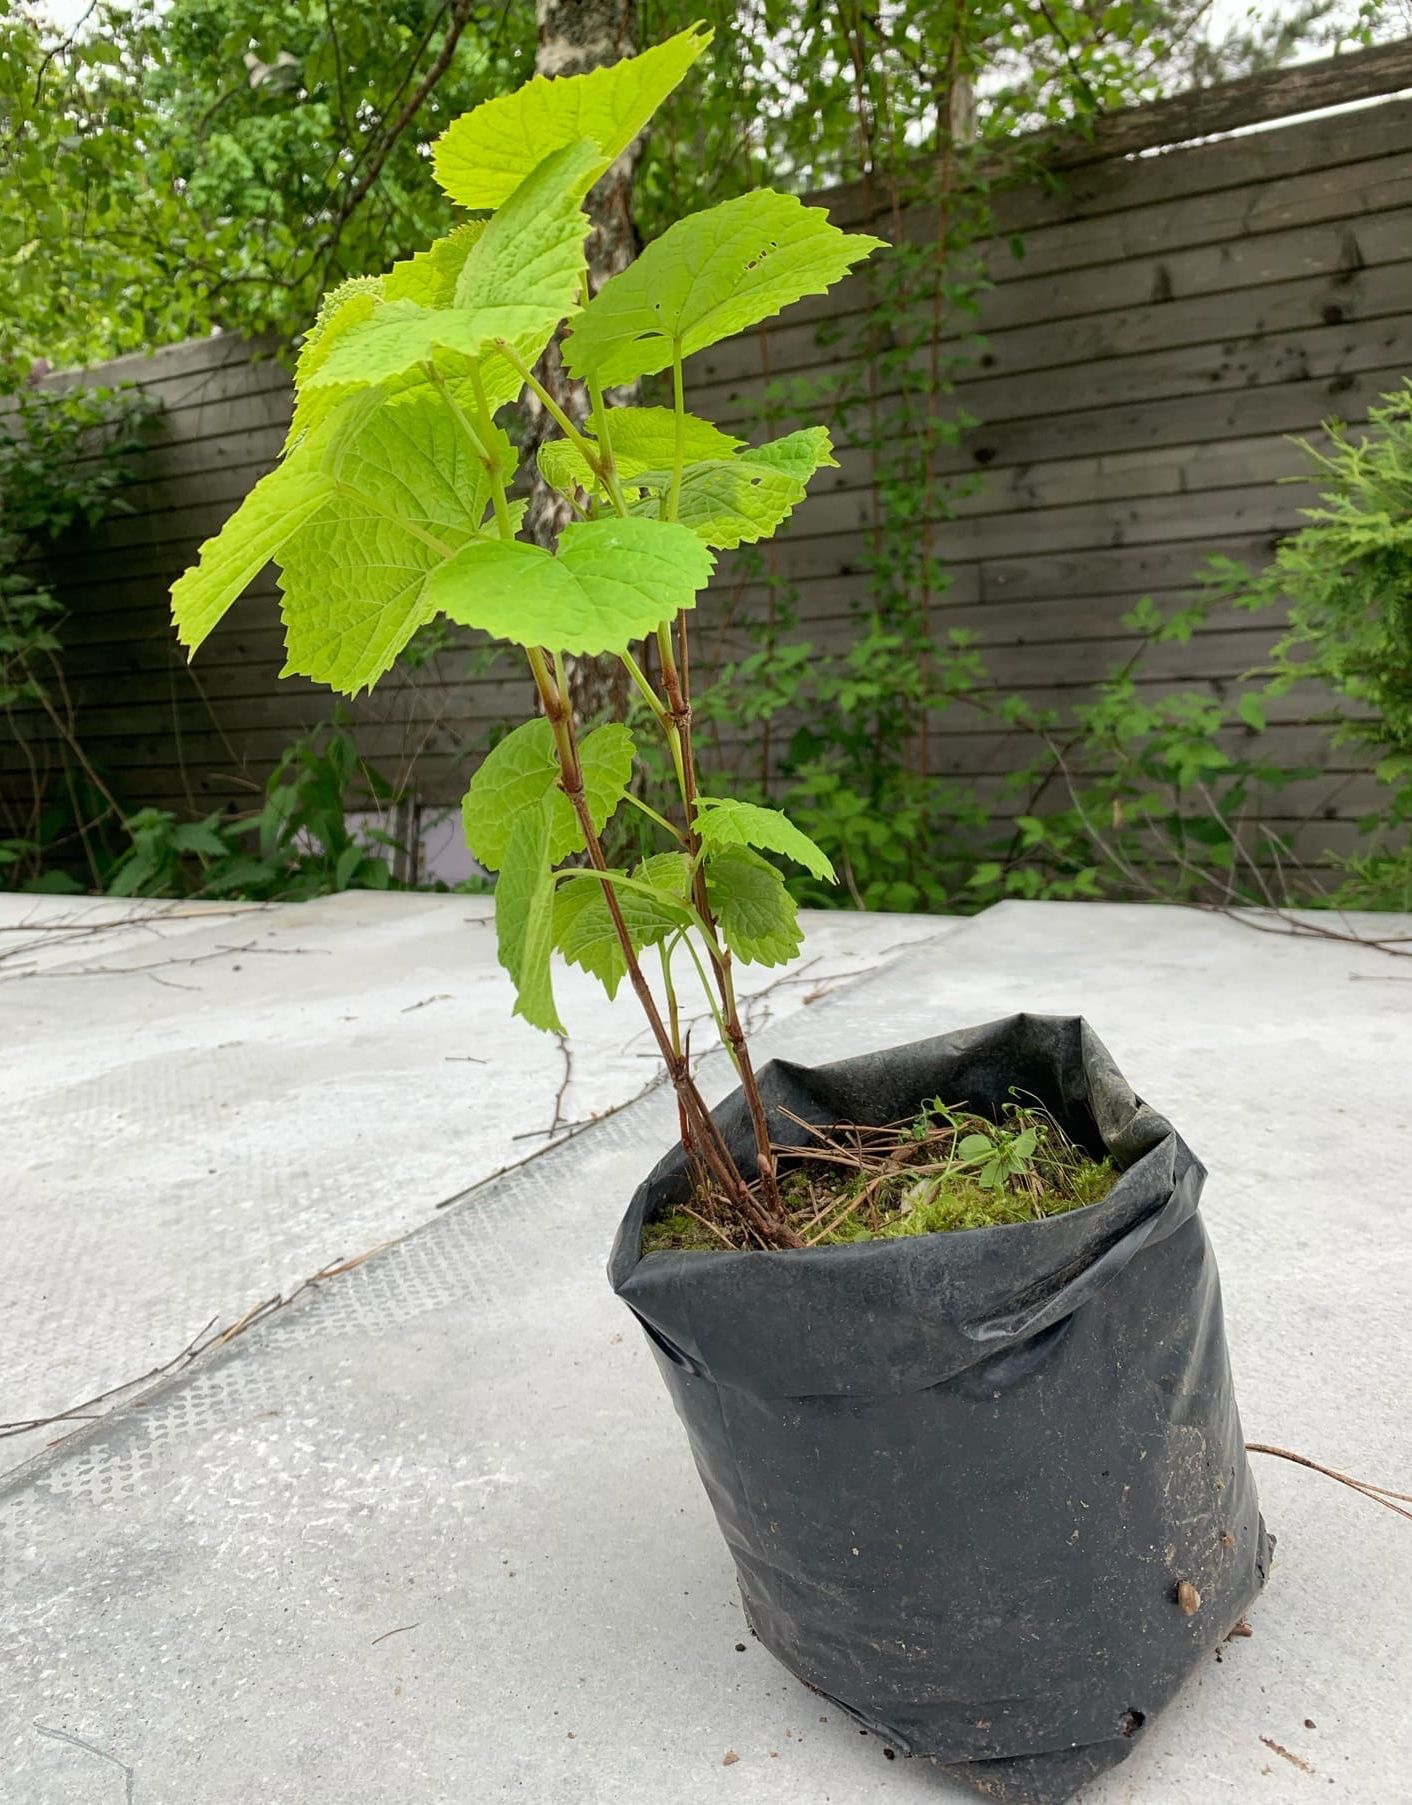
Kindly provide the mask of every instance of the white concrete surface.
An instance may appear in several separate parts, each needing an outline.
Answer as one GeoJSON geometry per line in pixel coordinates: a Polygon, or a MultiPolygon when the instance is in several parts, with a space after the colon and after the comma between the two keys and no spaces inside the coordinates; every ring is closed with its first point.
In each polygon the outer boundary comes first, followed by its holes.
{"type": "MultiPolygon", "coordinates": [[[[729,1565],[644,1346],[604,1283],[601,1266],[626,1195],[673,1133],[670,1103],[659,1091],[479,1191],[419,1231],[0,1482],[0,1800],[15,1805],[247,1805],[535,1800],[535,1805],[845,1805],[958,1797],[929,1767],[886,1759],[877,1741],[837,1722],[744,1636],[729,1565]]],[[[1212,1170],[1205,1212],[1222,1267],[1232,1354],[1247,1434],[1412,1491],[1406,1376],[1412,1359],[1412,1236],[1407,1215],[1412,964],[1350,946],[1268,936],[1216,917],[1160,909],[1006,904],[767,1027],[761,1049],[817,1061],[1026,1008],[1086,1013],[1140,1092],[1175,1119],[1212,1170]]],[[[1261,1458],[1256,1472],[1279,1552],[1253,1631],[1197,1677],[1124,1765],[1085,1793],[1085,1805],[1192,1805],[1321,1799],[1388,1805],[1411,1799],[1412,1525],[1312,1473],[1261,1458]]],[[[191,1006],[199,1017],[245,995],[248,1067],[286,1073],[297,1103],[287,1118],[263,1100],[242,1131],[176,1085],[162,1121],[202,1193],[190,1207],[218,1234],[252,1184],[238,1150],[252,1134],[267,1155],[328,1087],[365,1095],[339,1053],[298,1071],[281,1027],[310,959],[244,958],[247,982],[191,1006]]],[[[427,1198],[463,1182],[448,1092],[429,1108],[396,1021],[407,1001],[446,987],[440,960],[388,999],[371,958],[369,996],[350,972],[339,1005],[369,1022],[368,1045],[390,1044],[377,1129],[423,1173],[427,1198]]],[[[160,1248],[177,1169],[153,1146],[153,1220],[128,1183],[128,1237],[160,1248]]],[[[167,1017],[128,1025],[130,1041],[167,1031],[178,1073],[196,1029],[167,1017]]],[[[462,1024],[471,1052],[511,1045],[510,1029],[489,1016],[462,1024]]],[[[68,1029],[67,1084],[110,1069],[68,1029]]],[[[357,1183],[322,1218],[371,1225],[357,1183]]],[[[271,946],[310,943],[270,924],[271,946]]],[[[164,1283],[152,1254],[135,1282],[164,1283]]]]}
{"type": "MultiPolygon", "coordinates": [[[[207,1325],[233,1323],[254,1305],[425,1221],[444,1200],[549,1144],[573,1125],[627,1102],[657,1077],[658,1064],[630,994],[609,1005],[592,979],[566,968],[557,980],[563,1016],[574,1036],[571,1065],[556,1040],[513,1018],[510,982],[496,962],[490,898],[355,892],[303,905],[181,904],[0,895],[0,1036],[21,1054],[0,1067],[0,1140],[10,1177],[0,1201],[0,1425],[58,1414],[170,1359],[207,1325]]],[[[811,1005],[840,983],[951,925],[930,917],[806,916],[808,946],[788,971],[741,968],[741,993],[759,1023],[811,1005]]],[[[0,1437],[0,1473],[55,1437],[53,1428],[0,1437]]]]}

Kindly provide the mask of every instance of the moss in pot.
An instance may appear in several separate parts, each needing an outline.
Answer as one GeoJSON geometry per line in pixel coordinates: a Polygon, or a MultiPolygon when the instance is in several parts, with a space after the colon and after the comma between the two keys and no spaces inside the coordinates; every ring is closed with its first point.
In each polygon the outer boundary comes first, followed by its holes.
{"type": "Polygon", "coordinates": [[[551,971],[555,954],[638,998],[677,1097],[681,1140],[633,1199],[614,1249],[610,1277],[647,1332],[733,1556],[751,1626],[793,1672],[902,1752],[932,1759],[996,1797],[1057,1801],[1127,1752],[1183,1677],[1238,1619],[1262,1581],[1267,1550],[1231,1393],[1214,1266],[1196,1208],[1203,1171],[1172,1128],[1135,1098],[1083,1023],[1027,1016],[813,1071],[776,1062],[756,1074],[736,1000],[737,963],[785,964],[800,948],[799,921],[778,860],[833,878],[825,854],[781,812],[703,789],[693,739],[689,621],[720,552],[771,537],[833,454],[821,425],[751,447],[685,408],[684,360],[832,285],[883,245],[767,189],[677,221],[626,270],[589,292],[585,196],[708,44],[698,28],[608,69],[530,84],[457,120],[435,147],[436,177],[470,217],[416,257],[329,293],[299,352],[295,413],[284,455],[172,590],[176,628],[193,653],[268,558],[280,565],[289,672],[353,695],[379,681],[417,630],[438,615],[521,648],[541,711],[502,738],[473,775],[463,806],[469,846],[496,880],[498,951],[527,1022],[561,1033],[551,971]],[[584,728],[571,711],[568,660],[619,659],[677,778],[676,806],[656,811],[634,791],[635,736],[622,721],[584,728]],[[523,539],[516,452],[500,419],[528,387],[560,428],[537,462],[572,514],[553,551],[523,539]],[[682,1024],[681,981],[700,982],[740,1089],[714,1112],[699,1093],[682,1024]],[[619,810],[637,810],[661,838],[631,867],[610,864],[602,834],[619,810]],[[583,425],[564,410],[535,374],[541,352],[561,331],[564,363],[587,397],[583,425]],[[608,406],[609,391],[652,375],[670,376],[672,406],[608,406]]]}

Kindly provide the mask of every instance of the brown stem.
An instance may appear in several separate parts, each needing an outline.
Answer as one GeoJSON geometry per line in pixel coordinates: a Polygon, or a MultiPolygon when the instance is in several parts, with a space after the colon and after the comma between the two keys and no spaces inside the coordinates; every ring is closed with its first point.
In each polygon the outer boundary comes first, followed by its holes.
{"type": "MultiPolygon", "coordinates": [[[[626,966],[628,978],[643,1009],[677,1095],[684,1116],[691,1126],[693,1150],[699,1153],[741,1217],[763,1245],[773,1247],[797,1245],[781,1210],[772,1213],[755,1197],[741,1175],[691,1075],[687,1057],[677,1051],[638,960],[613,884],[602,884],[606,904],[626,966]]],[[[602,874],[609,870],[587,801],[570,708],[541,653],[530,652],[530,662],[545,712],[554,733],[560,772],[560,784],[576,813],[592,867],[602,874]]]]}

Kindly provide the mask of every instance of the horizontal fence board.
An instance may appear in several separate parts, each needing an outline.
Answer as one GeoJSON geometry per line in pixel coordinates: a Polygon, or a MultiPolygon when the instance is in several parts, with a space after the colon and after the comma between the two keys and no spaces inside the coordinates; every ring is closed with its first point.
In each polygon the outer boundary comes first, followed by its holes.
{"type": "MultiPolygon", "coordinates": [[[[135,680],[167,682],[173,673],[198,684],[206,694],[236,697],[265,693],[273,670],[283,662],[284,632],[272,618],[219,631],[192,665],[164,620],[142,637],[116,629],[111,641],[87,640],[66,650],[64,675],[77,695],[121,681],[125,697],[135,680]]],[[[975,635],[979,647],[1109,640],[1124,637],[1123,619],[1133,604],[1127,592],[1079,598],[1063,596],[1014,601],[1003,605],[966,602],[948,591],[934,598],[929,613],[938,634],[958,629],[975,635]]],[[[725,592],[710,593],[699,607],[693,635],[693,663],[699,672],[708,671],[724,650],[732,657],[772,636],[766,595],[752,588],[744,608],[733,608],[725,592]]],[[[787,632],[777,611],[772,639],[825,644],[856,631],[861,590],[821,584],[809,592],[809,609],[787,632]]],[[[492,642],[474,641],[441,654],[426,667],[442,682],[457,682],[470,690],[524,670],[521,654],[501,647],[490,672],[481,669],[492,642]]],[[[1212,629],[1246,629],[1270,638],[1271,620],[1224,605],[1212,608],[1207,619],[1212,629]]],[[[1192,593],[1182,588],[1148,593],[1164,613],[1188,604],[1192,593]]],[[[399,664],[374,694],[404,681],[404,666],[399,664]]],[[[289,678],[287,683],[305,685],[306,678],[289,678]]]]}
{"type": "MultiPolygon", "coordinates": [[[[1170,347],[1157,354],[1112,357],[1030,373],[995,376],[984,370],[963,372],[955,382],[955,401],[987,424],[1073,412],[1091,406],[1095,394],[1103,394],[1109,407],[1201,396],[1218,389],[1243,391],[1299,380],[1339,377],[1374,368],[1403,368],[1412,362],[1412,328],[1404,314],[1362,324],[1346,322],[1225,340],[1215,353],[1208,346],[1170,347]]],[[[758,416],[762,398],[746,384],[700,386],[688,396],[693,409],[733,430],[758,416]]],[[[832,362],[818,367],[825,399],[820,405],[827,414],[840,404],[862,421],[865,409],[846,393],[850,365],[832,362]]],[[[926,358],[920,352],[892,373],[878,395],[884,404],[909,386],[918,390],[926,379],[926,358]]]]}
{"type": "MultiPolygon", "coordinates": [[[[1360,222],[1355,235],[1344,222],[1315,234],[1301,231],[1144,264],[1130,259],[1063,278],[1011,284],[984,298],[984,351],[967,349],[960,329],[940,332],[939,342],[961,371],[983,356],[985,368],[1006,373],[1038,370],[1115,355],[1223,341],[1229,337],[1233,304],[1248,310],[1249,330],[1258,333],[1397,313],[1405,301],[1412,241],[1412,203],[1360,222]],[[1069,322],[1063,335],[1053,329],[1057,314],[1069,322]]],[[[694,356],[685,367],[689,391],[698,397],[705,385],[781,378],[809,371],[824,355],[863,355],[880,334],[864,290],[858,312],[831,314],[824,322],[788,322],[767,334],[735,339],[694,356]]],[[[925,309],[887,307],[885,337],[930,343],[930,321],[925,309]]]]}
{"type": "MultiPolygon", "coordinates": [[[[1005,231],[1025,230],[1056,215],[1089,214],[1257,182],[1270,182],[1315,169],[1329,169],[1377,151],[1384,154],[1412,147],[1412,101],[1394,91],[1379,105],[1360,115],[1357,133],[1350,131],[1347,113],[1289,119],[1267,129],[1199,144],[1158,137],[1146,147],[1152,154],[1103,154],[1100,140],[1080,140],[1075,157],[1064,157],[1052,135],[1040,134],[1025,143],[1049,170],[1044,185],[1016,186],[1006,180],[1024,161],[1011,156],[987,173],[1002,210],[1000,223],[1005,231]]],[[[841,224],[855,225],[886,212],[889,199],[877,180],[863,178],[809,197],[828,206],[841,224]]],[[[934,171],[920,162],[912,183],[925,185],[934,171]]],[[[1141,109],[1148,124],[1158,118],[1155,107],[1141,109]]]]}
{"type": "MultiPolygon", "coordinates": [[[[1221,443],[1172,446],[1095,458],[1073,457],[1046,460],[1016,468],[991,469],[973,492],[965,485],[945,484],[949,505],[959,515],[1003,513],[1023,508],[1085,504],[1098,493],[1118,499],[1239,487],[1252,481],[1271,482],[1299,475],[1300,457],[1283,433],[1221,443]]],[[[229,514],[270,465],[267,458],[251,465],[194,472],[184,479],[175,499],[165,483],[154,482],[127,490],[126,497],[142,519],[120,514],[85,533],[83,543],[94,548],[140,543],[149,537],[143,519],[180,520],[200,508],[211,508],[213,517],[229,514]]],[[[865,447],[836,447],[839,469],[821,469],[810,488],[813,495],[867,490],[872,486],[874,457],[865,447]]],[[[151,537],[168,537],[165,525],[151,537]]],[[[77,550],[77,534],[65,544],[77,550]]]]}
{"type": "MultiPolygon", "coordinates": [[[[1408,146],[1400,146],[1393,156],[1371,156],[1333,168],[1176,201],[1169,205],[1137,206],[1098,217],[1062,216],[1025,232],[1022,255],[1016,257],[1002,225],[997,237],[972,255],[980,274],[999,289],[1047,277],[1130,263],[1142,269],[1206,247],[1215,254],[1280,233],[1332,225],[1350,228],[1355,236],[1364,219],[1408,205],[1408,146]]],[[[884,264],[881,254],[824,297],[803,301],[790,317],[822,319],[861,309],[884,264]]],[[[877,221],[880,234],[901,242],[930,243],[935,237],[935,213],[928,205],[908,208],[897,227],[885,215],[877,221]]]]}
{"type": "MultiPolygon", "coordinates": [[[[1211,490],[1198,514],[1184,493],[1046,508],[1034,507],[1010,513],[969,510],[932,520],[933,550],[950,563],[981,563],[1003,552],[1012,555],[1203,537],[1215,532],[1227,537],[1264,525],[1278,531],[1295,526],[1314,493],[1306,485],[1290,486],[1272,508],[1268,485],[1258,484],[1211,490]]],[[[114,543],[111,537],[52,561],[61,581],[98,555],[113,579],[149,576],[160,580],[171,566],[170,546],[181,563],[193,558],[201,541],[217,531],[231,510],[227,503],[160,517],[164,533],[172,526],[185,529],[157,542],[114,543]]],[[[798,506],[792,518],[789,546],[867,534],[877,521],[871,489],[828,492],[827,487],[798,506]]]]}
{"type": "MultiPolygon", "coordinates": [[[[531,699],[527,686],[507,678],[497,699],[490,686],[468,693],[462,686],[429,681],[350,702],[322,690],[283,684],[246,703],[230,743],[245,747],[266,731],[303,730],[342,713],[363,731],[384,733],[383,743],[401,743],[402,734],[434,727],[460,748],[487,723],[505,719],[501,705],[523,719],[531,699]]],[[[1097,697],[1100,682],[1126,662],[1135,646],[1129,643],[1125,657],[1108,657],[1097,667],[1080,656],[1054,656],[1054,648],[1027,646],[996,651],[985,660],[990,686],[950,701],[939,713],[939,732],[997,732],[993,706],[1012,695],[1071,721],[1073,709],[1097,697]]],[[[1136,689],[1148,703],[1188,691],[1217,700],[1231,696],[1252,648],[1248,642],[1224,646],[1225,659],[1196,645],[1156,645],[1129,673],[1136,689]]],[[[124,701],[91,710],[84,746],[130,745],[144,763],[161,751],[165,723],[176,722],[196,735],[216,732],[204,694],[188,688],[147,706],[124,701]]],[[[1339,713],[1311,684],[1298,693],[1270,699],[1266,710],[1273,726],[1300,726],[1322,734],[1339,713]]],[[[20,746],[10,737],[12,767],[22,762],[25,748],[55,739],[58,731],[46,716],[35,717],[20,746]]],[[[1346,748],[1329,746],[1325,759],[1342,768],[1359,757],[1346,748]]],[[[706,713],[702,731],[718,730],[706,713]]]]}

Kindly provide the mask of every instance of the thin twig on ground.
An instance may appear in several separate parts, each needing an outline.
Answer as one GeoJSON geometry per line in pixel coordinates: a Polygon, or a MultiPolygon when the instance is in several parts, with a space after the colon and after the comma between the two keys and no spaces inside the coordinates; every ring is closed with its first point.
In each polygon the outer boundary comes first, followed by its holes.
{"type": "Polygon", "coordinates": [[[92,1408],[139,1386],[176,1375],[202,1355],[227,1346],[256,1323],[294,1303],[301,1295],[330,1279],[348,1273],[404,1237],[394,1237],[378,1243],[352,1259],[340,1259],[320,1269],[286,1295],[276,1294],[255,1304],[225,1329],[209,1334],[218,1318],[213,1316],[196,1337],[168,1361],[135,1378],[121,1382],[61,1413],[0,1424],[0,1440],[59,1424],[95,1420],[103,1414],[92,1408]]]}
{"type": "Polygon", "coordinates": [[[1247,1452],[1258,1453],[1280,1458],[1326,1476],[1358,1492],[1411,1522],[1412,1512],[1391,1500],[1400,1500],[1404,1503],[1412,1503],[1412,1494],[1395,1490],[1353,1477],[1296,1452],[1278,1446],[1258,1443],[1246,1443],[1247,1452]]]}
{"type": "Polygon", "coordinates": [[[0,1440],[70,1421],[91,1419],[82,1415],[121,1393],[134,1387],[169,1375],[191,1361],[213,1344],[215,1338],[205,1339],[218,1318],[212,1317],[184,1348],[169,1360],[134,1379],[126,1380],[62,1412],[11,1422],[0,1423],[0,1440]]]}

